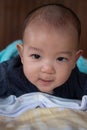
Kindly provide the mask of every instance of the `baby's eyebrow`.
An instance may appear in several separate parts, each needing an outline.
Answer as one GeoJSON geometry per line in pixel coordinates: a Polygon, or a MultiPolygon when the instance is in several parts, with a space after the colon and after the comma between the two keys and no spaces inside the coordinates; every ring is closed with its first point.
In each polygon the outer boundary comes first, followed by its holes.
{"type": "Polygon", "coordinates": [[[39,51],[43,52],[42,51],[40,48],[32,47],[34,46],[29,46],[29,50],[39,51]]]}
{"type": "Polygon", "coordinates": [[[72,56],[72,52],[68,51],[62,51],[57,53],[58,54],[63,54],[72,56]]]}
{"type": "MultiPolygon", "coordinates": [[[[68,51],[61,51],[55,54],[58,55],[62,55],[60,54],[72,56],[72,52],[68,51]]],[[[29,51],[37,51],[42,52],[44,51],[40,48],[38,48],[33,46],[29,46],[29,51]]]]}

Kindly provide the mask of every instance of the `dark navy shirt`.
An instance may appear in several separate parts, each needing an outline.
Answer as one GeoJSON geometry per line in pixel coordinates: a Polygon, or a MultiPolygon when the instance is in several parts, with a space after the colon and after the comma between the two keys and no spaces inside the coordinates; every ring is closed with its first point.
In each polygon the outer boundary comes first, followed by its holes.
{"type": "MultiPolygon", "coordinates": [[[[40,92],[39,91],[35,85],[34,85],[29,81],[28,81],[23,72],[23,69],[21,61],[19,56],[16,57],[10,60],[4,62],[0,64],[0,97],[2,98],[6,97],[10,95],[20,96],[26,93],[36,92],[40,92]]],[[[81,99],[83,95],[87,95],[87,75],[80,72],[79,71],[77,67],[72,71],[71,75],[67,81],[62,85],[54,89],[54,94],[52,95],[65,98],[76,99],[81,99]]]]}

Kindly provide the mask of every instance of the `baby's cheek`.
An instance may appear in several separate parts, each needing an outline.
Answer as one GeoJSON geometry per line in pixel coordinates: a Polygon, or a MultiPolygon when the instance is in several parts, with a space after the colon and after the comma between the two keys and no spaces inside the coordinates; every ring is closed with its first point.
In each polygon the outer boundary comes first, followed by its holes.
{"type": "Polygon", "coordinates": [[[62,68],[62,69],[59,73],[58,75],[59,79],[64,80],[64,81],[68,79],[70,75],[72,70],[68,68],[62,68]]]}

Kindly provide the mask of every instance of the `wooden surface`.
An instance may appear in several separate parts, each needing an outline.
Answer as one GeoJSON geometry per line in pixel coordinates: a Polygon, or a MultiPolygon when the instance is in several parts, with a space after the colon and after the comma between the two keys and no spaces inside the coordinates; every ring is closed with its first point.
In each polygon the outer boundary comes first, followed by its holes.
{"type": "Polygon", "coordinates": [[[63,4],[69,7],[76,12],[76,15],[77,13],[80,19],[82,24],[82,28],[81,43],[80,47],[84,50],[84,52],[83,56],[87,58],[87,35],[86,37],[87,31],[87,0],[56,0],[13,0],[15,1],[11,0],[0,0],[0,50],[4,49],[7,45],[13,41],[21,38],[21,30],[23,22],[24,19],[27,13],[36,7],[43,4],[56,2],[59,3],[63,4]]]}

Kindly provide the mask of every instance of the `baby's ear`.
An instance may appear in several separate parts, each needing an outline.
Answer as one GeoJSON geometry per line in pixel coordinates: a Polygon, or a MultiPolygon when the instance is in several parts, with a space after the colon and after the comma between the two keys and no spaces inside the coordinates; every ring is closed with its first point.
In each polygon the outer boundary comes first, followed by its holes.
{"type": "Polygon", "coordinates": [[[17,48],[22,62],[23,54],[23,44],[17,44],[17,48]]]}
{"type": "Polygon", "coordinates": [[[73,66],[73,70],[75,68],[76,64],[76,63],[79,58],[83,53],[83,50],[79,50],[76,52],[75,61],[73,66]]]}
{"type": "Polygon", "coordinates": [[[83,54],[83,50],[78,50],[76,54],[75,62],[76,61],[77,61],[79,57],[83,54]]]}

